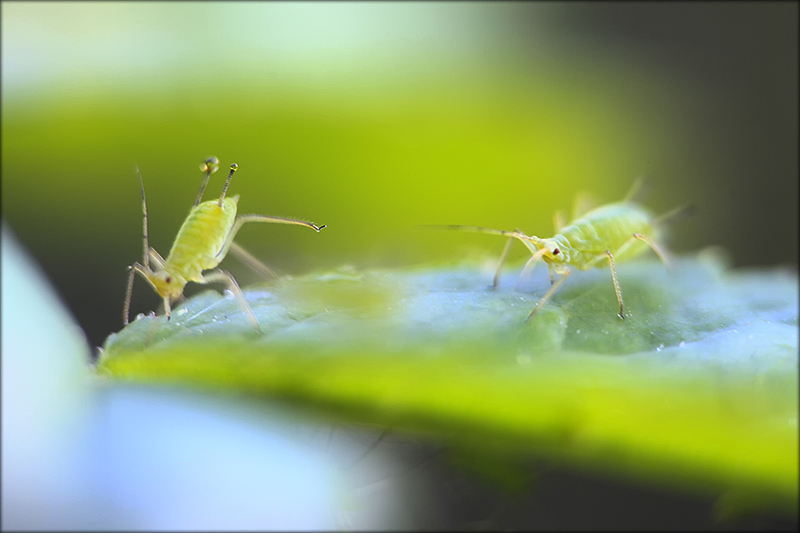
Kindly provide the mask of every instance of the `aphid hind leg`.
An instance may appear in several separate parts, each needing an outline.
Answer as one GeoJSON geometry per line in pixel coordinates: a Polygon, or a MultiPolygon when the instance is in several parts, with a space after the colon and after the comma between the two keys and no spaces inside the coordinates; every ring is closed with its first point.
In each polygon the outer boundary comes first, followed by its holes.
{"type": "Polygon", "coordinates": [[[530,320],[543,306],[563,283],[571,272],[571,270],[566,270],[559,280],[554,284],[550,288],[544,296],[542,297],[526,319],[526,321],[530,320]]]}
{"type": "Polygon", "coordinates": [[[667,253],[661,248],[652,240],[646,236],[638,233],[634,233],[633,238],[640,240],[644,242],[649,245],[661,260],[667,267],[671,267],[671,261],[667,253]]]}
{"type": "Polygon", "coordinates": [[[240,245],[233,241],[230,246],[229,251],[239,260],[256,272],[266,277],[278,278],[278,275],[270,268],[256,258],[240,245]]]}
{"type": "Polygon", "coordinates": [[[226,284],[230,290],[234,293],[240,306],[244,312],[248,315],[248,319],[259,333],[261,333],[261,329],[253,311],[247,302],[241,289],[232,275],[228,272],[220,269],[217,269],[203,275],[203,279],[200,283],[222,282],[226,284]]]}
{"type": "Polygon", "coordinates": [[[309,227],[319,232],[322,229],[326,227],[326,225],[317,226],[312,223],[300,220],[278,217],[274,217],[255,214],[250,214],[246,215],[238,215],[227,237],[225,242],[215,257],[225,257],[229,250],[237,233],[246,222],[259,222],[298,225],[309,227]]]}
{"type": "Polygon", "coordinates": [[[638,233],[634,233],[629,240],[622,245],[616,253],[619,255],[625,252],[637,240],[641,240],[650,246],[659,258],[668,268],[671,267],[671,260],[668,253],[651,239],[643,234],[638,233]]]}

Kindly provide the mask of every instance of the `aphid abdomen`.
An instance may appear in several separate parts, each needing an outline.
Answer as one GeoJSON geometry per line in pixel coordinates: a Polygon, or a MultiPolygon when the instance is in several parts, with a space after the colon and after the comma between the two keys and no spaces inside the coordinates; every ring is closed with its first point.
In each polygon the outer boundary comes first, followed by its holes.
{"type": "Polygon", "coordinates": [[[223,258],[216,255],[221,249],[236,218],[238,196],[223,200],[223,207],[219,207],[219,200],[213,200],[202,203],[194,207],[180,229],[166,262],[165,269],[170,269],[184,277],[188,281],[193,281],[197,282],[202,280],[202,271],[214,268],[220,263],[223,258]]]}
{"type": "MultiPolygon", "coordinates": [[[[651,224],[651,215],[639,207],[628,203],[617,203],[602,207],[588,213],[582,218],[563,228],[561,234],[568,239],[574,250],[581,254],[580,261],[576,256],[571,257],[570,263],[579,268],[594,257],[609,250],[617,259],[631,257],[647,248],[646,244],[640,241],[633,242],[617,256],[619,249],[630,240],[634,233],[638,233],[653,237],[653,228],[651,224]]],[[[603,268],[602,262],[594,265],[603,268]]]]}

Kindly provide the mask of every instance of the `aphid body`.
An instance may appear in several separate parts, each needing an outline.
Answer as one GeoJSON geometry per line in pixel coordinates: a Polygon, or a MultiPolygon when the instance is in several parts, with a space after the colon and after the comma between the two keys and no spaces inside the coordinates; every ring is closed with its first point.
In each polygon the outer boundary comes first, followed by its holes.
{"type": "Polygon", "coordinates": [[[225,255],[219,254],[235,221],[239,195],[231,198],[226,198],[221,207],[217,200],[207,201],[193,207],[189,215],[182,225],[161,270],[152,274],[148,279],[162,298],[176,299],[180,297],[187,282],[204,283],[202,272],[217,267],[225,255]]]}
{"type": "Polygon", "coordinates": [[[647,211],[636,204],[628,202],[620,202],[603,206],[593,210],[562,228],[556,235],[549,239],[540,239],[534,236],[524,239],[533,253],[544,248],[548,249],[542,256],[542,260],[552,265],[556,273],[562,273],[566,265],[582,270],[606,266],[595,258],[610,252],[616,260],[632,257],[644,251],[647,247],[644,241],[634,235],[649,236],[657,238],[652,216],[647,211]]]}
{"type": "Polygon", "coordinates": [[[260,330],[255,316],[246,301],[240,288],[231,274],[216,268],[230,250],[235,252],[242,260],[260,270],[269,271],[239,246],[232,242],[241,225],[247,222],[265,222],[302,225],[319,231],[326,226],[317,226],[309,222],[292,219],[259,215],[243,215],[237,217],[238,195],[226,199],[226,193],[232,177],[238,166],[233,164],[222,194],[219,199],[201,202],[202,196],[210,175],[217,170],[218,159],[211,157],[201,167],[207,174],[194,205],[180,229],[167,258],[163,259],[155,249],[149,247],[148,240],[147,215],[144,187],[141,180],[144,221],[144,264],[135,263],[131,267],[124,309],[124,324],[128,323],[130,300],[135,272],[139,272],[164,300],[165,315],[170,316],[171,302],[181,297],[187,282],[203,283],[220,282],[226,283],[236,296],[241,306],[256,329],[260,330]],[[155,271],[150,266],[150,259],[155,263],[155,271]]]}
{"type": "Polygon", "coordinates": [[[659,234],[659,229],[665,221],[688,211],[685,207],[657,218],[631,199],[640,189],[636,186],[624,201],[605,205],[588,212],[563,227],[556,221],[556,235],[550,238],[542,238],[526,235],[519,231],[505,231],[473,226],[447,226],[452,229],[509,236],[494,277],[494,287],[498,285],[499,275],[513,239],[521,241],[533,255],[524,266],[521,277],[540,260],[547,262],[552,286],[529,315],[528,319],[535,315],[564,281],[573,268],[582,270],[609,265],[619,306],[619,316],[624,319],[624,307],[616,272],[615,261],[635,256],[650,246],[664,263],[668,264],[665,252],[656,244],[659,234]],[[561,274],[561,278],[554,283],[554,274],[561,274]]]}

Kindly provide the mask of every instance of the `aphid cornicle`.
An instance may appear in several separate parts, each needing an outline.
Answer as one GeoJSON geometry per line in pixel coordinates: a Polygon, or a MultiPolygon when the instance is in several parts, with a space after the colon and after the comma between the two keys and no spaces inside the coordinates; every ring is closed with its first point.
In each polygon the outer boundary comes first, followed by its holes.
{"type": "Polygon", "coordinates": [[[514,238],[520,241],[533,253],[521,271],[520,278],[541,259],[547,263],[551,282],[551,287],[528,316],[528,320],[535,315],[563,283],[573,268],[581,270],[609,265],[615,292],[619,305],[619,317],[625,319],[623,300],[616,272],[615,261],[628,258],[638,254],[650,247],[665,264],[669,264],[665,253],[657,243],[659,230],[667,220],[688,212],[688,208],[680,208],[656,218],[633,200],[641,191],[641,183],[637,182],[623,201],[605,205],[589,211],[566,225],[560,222],[561,218],[556,216],[556,235],[551,238],[542,238],[526,235],[518,230],[506,231],[474,226],[445,226],[452,229],[501,235],[509,237],[501,256],[494,278],[494,287],[497,287],[500,272],[514,238]],[[558,274],[562,277],[554,282],[554,274],[558,274]]]}
{"type": "Polygon", "coordinates": [[[226,193],[234,173],[238,167],[235,163],[231,165],[231,170],[219,199],[202,202],[202,196],[210,177],[218,168],[218,158],[210,157],[200,166],[206,175],[194,205],[179,231],[168,256],[165,260],[157,251],[149,246],[147,212],[144,188],[141,176],[137,168],[142,194],[143,220],[144,265],[137,262],[130,266],[130,270],[123,313],[123,323],[128,325],[131,295],[135,273],[142,275],[163,299],[166,315],[169,320],[171,309],[171,302],[181,297],[187,282],[204,283],[224,282],[235,295],[241,307],[255,328],[260,331],[257,319],[232,275],[226,271],[216,268],[230,250],[246,263],[258,270],[270,271],[232,240],[243,224],[249,222],[263,222],[306,226],[318,231],[325,227],[301,220],[252,214],[237,216],[238,195],[226,199],[226,193]],[[151,260],[155,265],[155,269],[150,269],[151,260]]]}

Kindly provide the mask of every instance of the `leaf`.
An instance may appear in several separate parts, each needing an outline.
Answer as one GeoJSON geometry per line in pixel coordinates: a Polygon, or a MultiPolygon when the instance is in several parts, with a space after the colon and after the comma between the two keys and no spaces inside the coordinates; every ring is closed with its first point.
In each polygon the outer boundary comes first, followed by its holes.
{"type": "Polygon", "coordinates": [[[172,318],[144,316],[107,340],[97,372],[128,380],[165,381],[248,392],[295,400],[353,420],[434,434],[470,449],[496,449],[496,455],[526,453],[715,494],[737,494],[725,501],[797,512],[798,478],[797,392],[798,290],[796,274],[779,271],[730,272],[713,256],[703,255],[678,261],[671,271],[658,262],[635,262],[617,267],[627,315],[624,321],[617,316],[617,302],[607,268],[575,273],[531,321],[524,320],[549,285],[537,275],[515,286],[513,273],[502,278],[499,290],[491,290],[491,272],[474,264],[442,268],[324,272],[251,288],[246,294],[263,330],[261,336],[249,325],[235,301],[208,290],[176,309],[172,318]]]}

